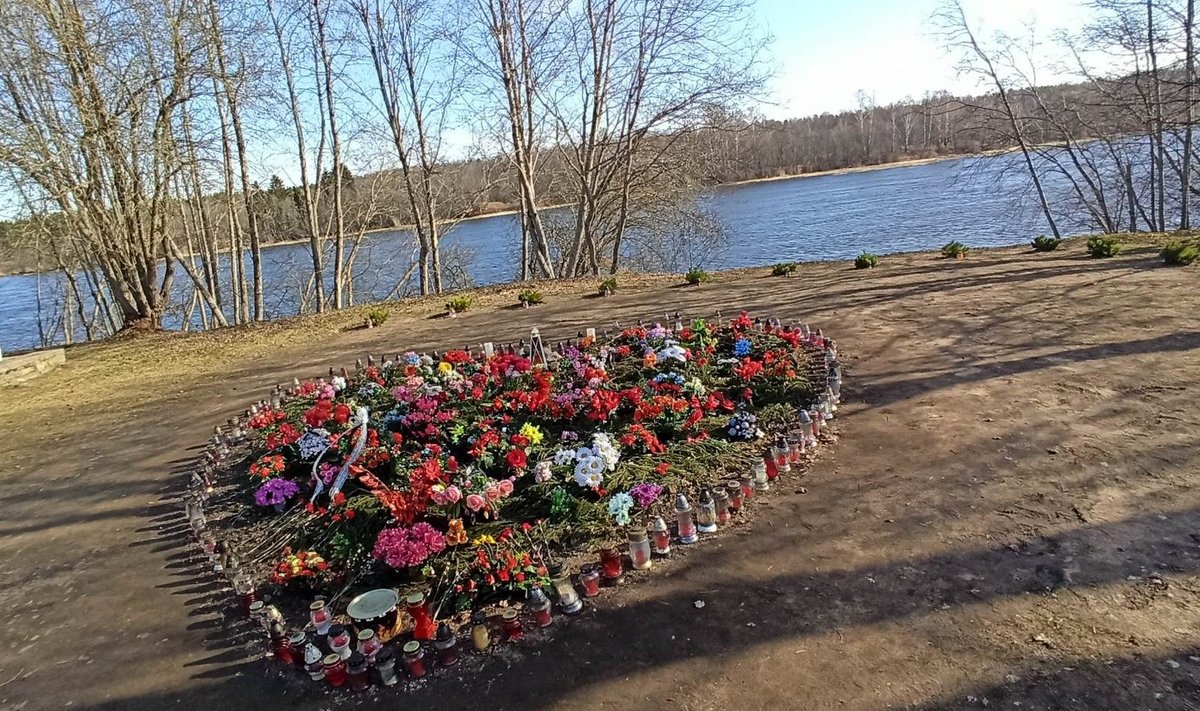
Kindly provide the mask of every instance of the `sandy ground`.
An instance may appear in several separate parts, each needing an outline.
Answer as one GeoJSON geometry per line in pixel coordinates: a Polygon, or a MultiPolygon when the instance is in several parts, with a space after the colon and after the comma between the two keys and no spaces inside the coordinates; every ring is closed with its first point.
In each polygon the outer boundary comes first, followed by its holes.
{"type": "MultiPolygon", "coordinates": [[[[428,318],[433,306],[409,305],[379,330],[340,332],[346,315],[265,328],[78,348],[60,370],[19,388],[1,390],[0,506],[0,709],[146,709],[512,708],[941,710],[987,708],[1114,710],[1200,708],[1200,496],[1195,487],[1200,446],[1200,292],[1196,269],[1166,269],[1148,247],[1108,260],[1090,260],[1076,243],[1044,256],[1018,248],[979,252],[960,262],[922,254],[889,257],[879,269],[858,273],[843,263],[804,265],[794,279],[771,278],[762,270],[725,275],[701,288],[678,288],[666,280],[601,301],[582,297],[586,284],[531,311],[485,308],[454,320],[428,318]],[[837,444],[803,480],[778,488],[749,522],[667,566],[647,582],[625,587],[545,638],[472,662],[482,669],[433,679],[408,693],[332,694],[292,676],[278,676],[245,645],[246,627],[228,613],[230,600],[198,574],[183,539],[176,502],[183,471],[214,425],[280,381],[348,364],[363,353],[508,339],[536,323],[551,335],[571,335],[586,325],[654,316],[677,308],[692,316],[745,310],[818,324],[838,340],[848,372],[837,444]]],[[[514,292],[492,291],[491,304],[512,303],[514,292]]]]}

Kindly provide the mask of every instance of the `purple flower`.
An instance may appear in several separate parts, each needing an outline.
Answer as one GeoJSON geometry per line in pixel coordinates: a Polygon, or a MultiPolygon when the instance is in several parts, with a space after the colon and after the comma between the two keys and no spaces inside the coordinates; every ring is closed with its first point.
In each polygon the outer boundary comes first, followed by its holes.
{"type": "Polygon", "coordinates": [[[257,490],[255,494],[255,503],[260,506],[270,506],[285,503],[298,493],[300,488],[296,483],[288,479],[280,478],[272,478],[263,483],[257,490]]]}
{"type": "Polygon", "coordinates": [[[650,507],[662,493],[663,489],[660,485],[645,482],[633,486],[629,491],[629,493],[641,508],[645,509],[650,507]]]}

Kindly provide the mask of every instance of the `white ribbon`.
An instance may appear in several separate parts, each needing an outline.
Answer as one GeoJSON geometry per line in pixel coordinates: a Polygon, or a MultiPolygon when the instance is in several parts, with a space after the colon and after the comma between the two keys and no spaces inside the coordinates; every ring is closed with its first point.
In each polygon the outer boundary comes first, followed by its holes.
{"type": "MultiPolygon", "coordinates": [[[[369,413],[367,407],[359,406],[350,422],[353,428],[360,428],[357,440],[350,455],[342,466],[330,489],[329,495],[332,500],[341,490],[349,476],[350,467],[361,457],[366,445],[368,430],[366,426],[368,421],[369,413]]],[[[327,447],[317,458],[313,465],[314,493],[310,500],[313,504],[324,490],[325,486],[320,476],[319,469],[321,460],[331,447],[327,447]]]]}

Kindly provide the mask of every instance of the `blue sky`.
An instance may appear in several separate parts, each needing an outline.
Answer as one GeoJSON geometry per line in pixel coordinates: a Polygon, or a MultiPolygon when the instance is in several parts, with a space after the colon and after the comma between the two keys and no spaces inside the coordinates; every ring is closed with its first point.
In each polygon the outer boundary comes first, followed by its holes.
{"type": "MultiPolygon", "coordinates": [[[[771,103],[760,108],[770,118],[785,118],[854,108],[856,91],[863,90],[882,105],[909,96],[918,98],[926,91],[943,89],[967,93],[976,89],[973,79],[956,77],[955,58],[946,54],[931,18],[942,3],[938,0],[759,0],[757,10],[760,24],[776,38],[771,50],[777,74],[770,87],[771,103]]],[[[1078,0],[963,0],[969,17],[984,37],[998,31],[1020,35],[1032,22],[1039,36],[1047,37],[1055,29],[1078,30],[1087,14],[1078,0]]]]}

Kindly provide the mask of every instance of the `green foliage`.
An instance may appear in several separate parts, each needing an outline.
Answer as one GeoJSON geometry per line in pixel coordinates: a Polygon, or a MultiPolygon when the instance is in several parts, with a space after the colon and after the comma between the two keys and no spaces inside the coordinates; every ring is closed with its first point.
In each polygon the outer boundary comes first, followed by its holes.
{"type": "Polygon", "coordinates": [[[878,255],[864,251],[854,259],[855,269],[865,269],[877,267],[880,261],[878,255]]]}
{"type": "Polygon", "coordinates": [[[616,276],[610,277],[602,281],[598,289],[598,294],[602,296],[607,296],[616,292],[618,287],[618,282],[616,276]]]}
{"type": "Polygon", "coordinates": [[[544,303],[544,298],[540,291],[529,289],[519,293],[518,298],[519,303],[530,306],[536,305],[544,303]]]}
{"type": "Polygon", "coordinates": [[[690,285],[698,285],[711,280],[711,275],[707,272],[698,268],[691,268],[684,276],[686,282],[690,285]]]}
{"type": "Polygon", "coordinates": [[[944,246],[941,250],[942,257],[951,258],[963,258],[967,256],[969,249],[966,245],[958,241],[951,241],[944,246]]]}
{"type": "Polygon", "coordinates": [[[363,314],[364,320],[371,326],[381,326],[388,320],[390,313],[387,309],[381,306],[370,306],[364,309],[363,314]]]}
{"type": "Polygon", "coordinates": [[[785,262],[773,265],[771,272],[772,276],[789,276],[797,270],[798,266],[796,262],[785,262]]]}
{"type": "Polygon", "coordinates": [[[473,304],[473,300],[470,296],[464,295],[449,298],[446,304],[446,308],[453,313],[460,313],[468,311],[473,304]]]}
{"type": "Polygon", "coordinates": [[[1186,266],[1190,264],[1200,257],[1200,243],[1181,241],[1174,241],[1169,243],[1162,249],[1161,254],[1165,264],[1173,266],[1186,266]]]}
{"type": "Polygon", "coordinates": [[[1054,251],[1058,248],[1062,241],[1060,238],[1043,235],[1039,235],[1032,240],[1031,245],[1035,251],[1042,252],[1049,252],[1054,251]]]}
{"type": "Polygon", "coordinates": [[[1089,255],[1096,258],[1108,258],[1117,255],[1121,250],[1121,245],[1118,239],[1112,236],[1096,236],[1090,238],[1087,242],[1086,248],[1089,255]]]}

